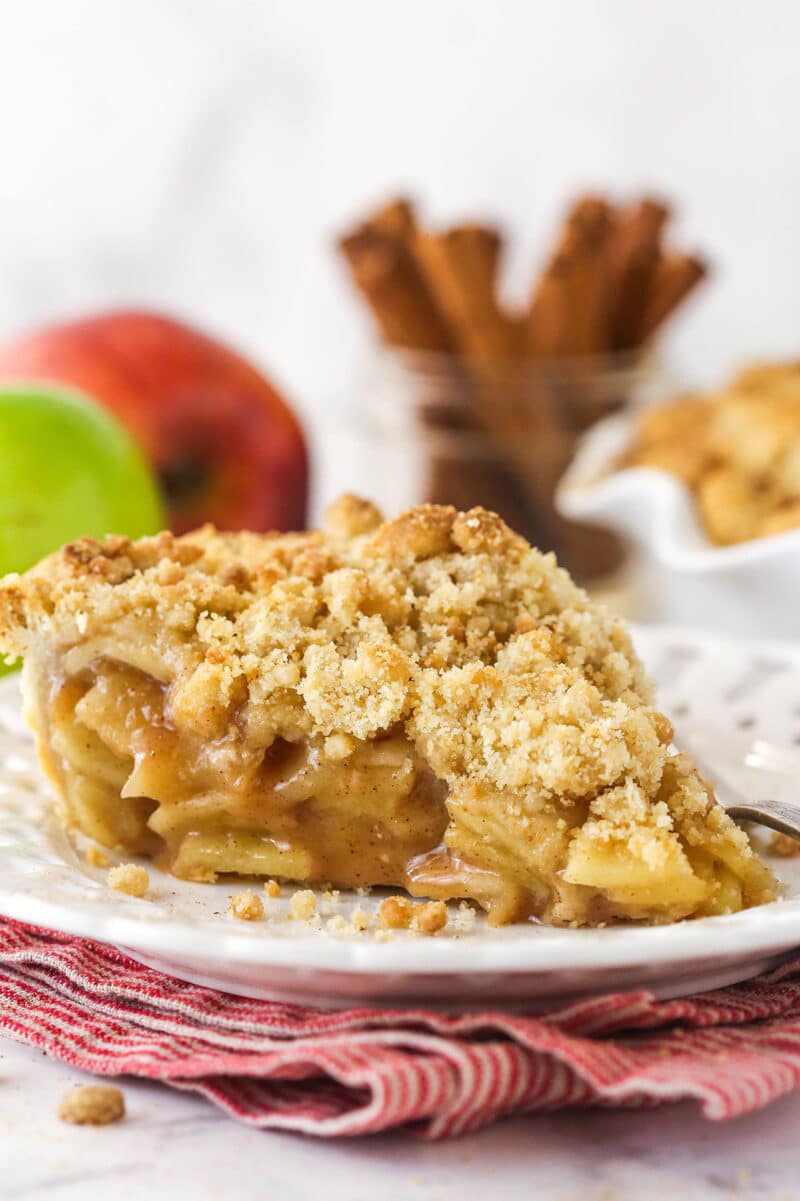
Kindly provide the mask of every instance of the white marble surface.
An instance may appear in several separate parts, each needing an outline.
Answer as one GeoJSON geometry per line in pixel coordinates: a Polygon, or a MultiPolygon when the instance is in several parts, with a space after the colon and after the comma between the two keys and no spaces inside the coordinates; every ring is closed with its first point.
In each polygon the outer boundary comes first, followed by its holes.
{"type": "Polygon", "coordinates": [[[218,1113],[203,1100],[152,1084],[122,1081],[129,1114],[121,1124],[105,1128],[76,1128],[59,1123],[55,1114],[61,1094],[82,1075],[16,1043],[0,1042],[0,1201],[189,1201],[311,1201],[487,1201],[732,1201],[795,1201],[800,1193],[800,1096],[784,1099],[768,1109],[723,1126],[704,1121],[689,1103],[649,1113],[579,1112],[516,1119],[450,1143],[428,1145],[403,1134],[332,1143],[244,1128],[218,1113]]]}

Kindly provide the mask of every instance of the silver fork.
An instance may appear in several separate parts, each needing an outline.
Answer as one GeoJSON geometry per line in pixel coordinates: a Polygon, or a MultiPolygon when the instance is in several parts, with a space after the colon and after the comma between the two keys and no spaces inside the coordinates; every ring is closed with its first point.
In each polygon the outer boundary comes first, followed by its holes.
{"type": "MultiPolygon", "coordinates": [[[[698,755],[693,749],[691,754],[702,775],[713,783],[716,796],[731,817],[738,820],[755,822],[800,840],[800,802],[769,799],[749,800],[698,755]]],[[[773,747],[761,739],[753,743],[744,760],[746,765],[785,774],[793,767],[796,771],[800,766],[800,756],[794,755],[790,748],[773,747]]]]}

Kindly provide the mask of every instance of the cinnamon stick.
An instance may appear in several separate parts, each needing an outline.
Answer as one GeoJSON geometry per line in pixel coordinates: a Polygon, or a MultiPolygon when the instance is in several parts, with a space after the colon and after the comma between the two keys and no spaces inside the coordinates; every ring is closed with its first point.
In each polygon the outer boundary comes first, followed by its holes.
{"type": "Polygon", "coordinates": [[[634,205],[623,211],[617,220],[609,250],[609,283],[612,307],[610,326],[610,349],[623,350],[634,348],[642,341],[641,327],[642,307],[660,256],[660,237],[669,216],[669,208],[662,202],[651,197],[645,197],[634,205]]]}
{"type": "Polygon", "coordinates": [[[602,197],[588,195],[579,199],[571,208],[565,221],[561,237],[550,262],[540,278],[532,296],[528,317],[528,349],[531,354],[549,356],[598,353],[606,349],[608,340],[606,247],[611,225],[611,208],[602,197]]]}
{"type": "Polygon", "coordinates": [[[416,216],[413,204],[408,198],[400,196],[389,201],[370,215],[361,227],[372,231],[396,238],[402,241],[411,237],[416,227],[416,216]]]}
{"type": "Polygon", "coordinates": [[[562,253],[554,256],[539,278],[529,306],[526,331],[528,352],[531,356],[554,357],[558,355],[563,344],[568,320],[568,305],[569,277],[572,271],[569,255],[562,253]]]}
{"type": "Polygon", "coordinates": [[[648,339],[669,317],[688,295],[708,274],[708,264],[698,256],[673,252],[662,255],[657,264],[641,318],[640,335],[642,341],[648,339]]]}
{"type": "Polygon", "coordinates": [[[517,341],[517,330],[513,322],[500,309],[497,294],[497,278],[502,239],[497,231],[480,225],[463,225],[441,233],[417,232],[413,245],[424,276],[439,307],[465,355],[479,361],[502,362],[513,354],[517,341]]]}
{"type": "Polygon", "coordinates": [[[586,196],[574,206],[567,220],[566,235],[571,245],[572,263],[568,293],[569,317],[563,351],[570,354],[595,354],[608,349],[608,293],[607,260],[608,239],[612,228],[612,211],[607,201],[601,197],[586,196]]]}
{"type": "Polygon", "coordinates": [[[444,318],[435,303],[414,257],[405,241],[366,225],[340,239],[339,246],[348,264],[353,281],[366,300],[378,326],[383,341],[392,347],[450,353],[457,351],[456,343],[444,318]]]}

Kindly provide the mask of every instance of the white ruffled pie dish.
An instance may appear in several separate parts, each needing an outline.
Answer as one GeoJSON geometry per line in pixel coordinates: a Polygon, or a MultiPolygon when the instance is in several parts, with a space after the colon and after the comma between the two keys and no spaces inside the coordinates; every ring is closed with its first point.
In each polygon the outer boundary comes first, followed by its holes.
{"type": "MultiPolygon", "coordinates": [[[[215,884],[192,884],[166,875],[144,862],[152,883],[147,898],[130,897],[108,888],[105,869],[91,866],[55,818],[30,738],[21,723],[17,679],[0,680],[0,915],[119,946],[135,958],[172,975],[233,993],[332,1006],[359,1004],[424,1005],[462,1011],[472,1008],[538,1008],[599,993],[646,988],[663,998],[685,995],[749,978],[774,965],[800,944],[800,859],[778,859],[772,864],[787,888],[778,902],[737,913],[654,927],[619,925],[603,929],[564,929],[524,923],[491,929],[480,914],[468,924],[455,904],[446,930],[429,939],[401,931],[386,941],[375,934],[374,915],[382,894],[360,896],[343,890],[337,898],[318,893],[319,922],[289,921],[290,884],[277,901],[265,901],[266,921],[237,922],[229,912],[230,897],[249,883],[225,879],[215,884]],[[326,923],[338,914],[347,920],[356,906],[374,919],[362,934],[333,932],[326,923]]],[[[784,789],[794,793],[800,770],[800,646],[665,628],[635,629],[635,645],[660,687],[661,705],[675,720],[679,742],[743,791],[780,797],[784,789]],[[781,772],[769,773],[744,766],[748,748],[760,737],[782,747],[781,772]]]]}
{"type": "Polygon", "coordinates": [[[800,636],[800,529],[728,547],[714,546],[700,526],[691,492],[679,479],[662,470],[641,467],[616,470],[615,465],[631,440],[633,420],[628,414],[602,420],[585,435],[571,465],[560,483],[555,502],[564,516],[615,530],[625,538],[631,547],[628,577],[634,615],[647,620],[704,626],[737,634],[761,634],[794,639],[800,636]]]}

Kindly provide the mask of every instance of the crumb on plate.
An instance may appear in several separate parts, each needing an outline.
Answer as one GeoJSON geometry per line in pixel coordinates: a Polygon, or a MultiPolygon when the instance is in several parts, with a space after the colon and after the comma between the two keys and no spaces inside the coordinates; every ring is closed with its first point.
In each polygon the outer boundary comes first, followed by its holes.
{"type": "Polygon", "coordinates": [[[425,935],[432,935],[444,928],[447,923],[448,915],[446,906],[443,901],[432,901],[415,907],[411,922],[412,930],[425,935]]]}
{"type": "Polygon", "coordinates": [[[148,890],[150,883],[149,875],[143,867],[129,863],[113,866],[108,872],[107,881],[110,887],[133,897],[144,897],[148,890]]]}
{"type": "Polygon", "coordinates": [[[405,929],[409,927],[411,920],[413,907],[408,898],[397,895],[393,895],[383,899],[380,904],[378,913],[380,925],[389,929],[405,929]]]}
{"type": "Polygon", "coordinates": [[[368,927],[370,923],[370,916],[362,908],[357,906],[352,911],[350,917],[350,923],[353,929],[358,933],[364,932],[368,927]]]}
{"type": "Polygon", "coordinates": [[[277,881],[271,879],[264,883],[264,891],[267,897],[274,899],[280,897],[281,889],[277,881]]]}
{"type": "Polygon", "coordinates": [[[315,893],[309,889],[295,891],[290,902],[290,917],[296,920],[310,921],[316,913],[317,903],[315,893]]]}
{"type": "Polygon", "coordinates": [[[230,909],[233,916],[239,920],[246,921],[257,921],[264,918],[264,908],[261,899],[251,891],[247,890],[236,894],[231,898],[230,909]]]}

